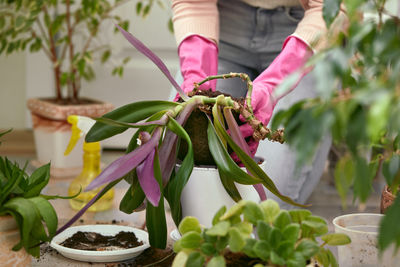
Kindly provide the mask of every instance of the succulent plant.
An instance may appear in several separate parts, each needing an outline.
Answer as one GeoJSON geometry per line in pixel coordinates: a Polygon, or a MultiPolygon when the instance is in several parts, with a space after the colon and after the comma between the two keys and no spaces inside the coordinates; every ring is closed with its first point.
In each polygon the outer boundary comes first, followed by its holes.
{"type": "Polygon", "coordinates": [[[276,201],[269,199],[258,204],[251,201],[242,200],[227,210],[224,205],[215,215],[210,228],[203,228],[195,217],[185,217],[180,224],[178,229],[182,236],[174,245],[174,250],[177,254],[174,261],[173,266],[225,266],[224,254],[228,251],[235,252],[240,252],[248,256],[255,266],[276,266],[299,267],[304,266],[312,259],[324,266],[338,266],[335,258],[331,251],[323,247],[326,245],[335,246],[348,244],[352,241],[347,235],[340,233],[328,234],[327,222],[322,218],[314,215],[308,210],[303,209],[285,210],[281,209],[276,201]],[[317,238],[323,241],[318,243],[317,238]]]}

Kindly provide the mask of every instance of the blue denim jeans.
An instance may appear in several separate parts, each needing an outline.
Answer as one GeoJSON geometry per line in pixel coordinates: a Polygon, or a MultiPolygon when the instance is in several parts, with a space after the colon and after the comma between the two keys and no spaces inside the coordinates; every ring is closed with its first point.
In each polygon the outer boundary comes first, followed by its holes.
{"type": "MultiPolygon", "coordinates": [[[[293,33],[298,23],[304,15],[303,7],[280,7],[270,10],[250,6],[239,0],[219,0],[218,4],[220,16],[220,29],[219,62],[218,70],[219,74],[234,72],[243,72],[248,74],[253,81],[262,71],[266,69],[279,53],[286,37],[293,33]]],[[[288,145],[276,143],[266,140],[260,142],[257,155],[265,159],[266,163],[266,172],[271,178],[282,193],[301,203],[305,203],[319,181],[324,169],[331,143],[331,137],[327,136],[323,140],[317,150],[311,163],[301,168],[301,170],[296,170],[296,154],[288,145]]],[[[302,99],[314,97],[314,81],[311,72],[299,84],[293,91],[281,99],[274,110],[274,114],[281,109],[285,109],[302,99]]],[[[238,79],[229,79],[217,81],[217,90],[228,93],[236,97],[245,96],[247,91],[245,84],[238,79]]],[[[283,208],[293,208],[289,205],[283,202],[266,189],[267,196],[278,201],[283,208]]]]}

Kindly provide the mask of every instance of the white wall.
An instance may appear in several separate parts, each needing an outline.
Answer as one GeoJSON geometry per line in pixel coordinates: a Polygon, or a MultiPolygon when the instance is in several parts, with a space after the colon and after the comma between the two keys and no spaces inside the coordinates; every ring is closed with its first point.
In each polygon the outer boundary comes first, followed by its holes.
{"type": "Polygon", "coordinates": [[[25,94],[26,68],[26,61],[24,52],[7,56],[4,55],[0,56],[0,129],[7,129],[9,128],[20,129],[25,127],[25,103],[26,99],[25,94]]]}

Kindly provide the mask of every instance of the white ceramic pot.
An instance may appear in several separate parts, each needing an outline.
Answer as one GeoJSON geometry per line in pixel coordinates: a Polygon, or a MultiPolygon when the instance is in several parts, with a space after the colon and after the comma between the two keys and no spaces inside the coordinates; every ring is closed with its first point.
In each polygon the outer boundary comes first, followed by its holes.
{"type": "Polygon", "coordinates": [[[27,266],[31,266],[32,257],[23,249],[16,251],[12,251],[12,247],[18,243],[20,239],[19,231],[16,222],[12,216],[0,216],[0,264],[2,267],[27,266]]]}
{"type": "Polygon", "coordinates": [[[350,267],[400,267],[400,252],[393,256],[393,249],[389,247],[383,254],[381,259],[379,256],[379,252],[377,246],[377,239],[380,221],[384,216],[380,214],[364,213],[357,214],[350,214],[337,217],[333,220],[336,233],[343,233],[348,235],[351,239],[351,243],[344,246],[338,246],[338,254],[339,266],[350,267]]]}
{"type": "MultiPolygon", "coordinates": [[[[193,171],[187,183],[182,192],[181,200],[182,206],[182,213],[183,217],[188,216],[195,216],[203,226],[210,227],[212,224],[212,219],[216,212],[224,205],[228,208],[232,206],[235,203],[228,194],[222,184],[219,177],[218,171],[216,167],[194,167],[193,171]]],[[[239,192],[243,199],[259,202],[260,200],[259,195],[252,185],[246,185],[236,184],[239,192]]],[[[259,165],[263,170],[265,166],[265,161],[259,165]]]]}

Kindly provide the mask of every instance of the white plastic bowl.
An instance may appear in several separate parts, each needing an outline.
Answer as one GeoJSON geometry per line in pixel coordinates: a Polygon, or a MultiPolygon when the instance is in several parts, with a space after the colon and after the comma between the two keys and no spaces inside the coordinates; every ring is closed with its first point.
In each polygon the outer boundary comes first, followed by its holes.
{"type": "Polygon", "coordinates": [[[150,247],[148,239],[148,233],[142,230],[128,226],[112,225],[86,225],[71,227],[57,235],[51,240],[50,246],[56,250],[65,257],[80,261],[95,262],[113,262],[122,261],[133,258],[141,254],[146,249],[150,247]],[[143,245],[133,248],[105,251],[93,251],[74,249],[66,247],[60,245],[63,241],[70,237],[78,231],[87,232],[95,232],[104,235],[114,235],[122,231],[129,232],[133,232],[136,236],[138,240],[143,242],[143,245]]]}

